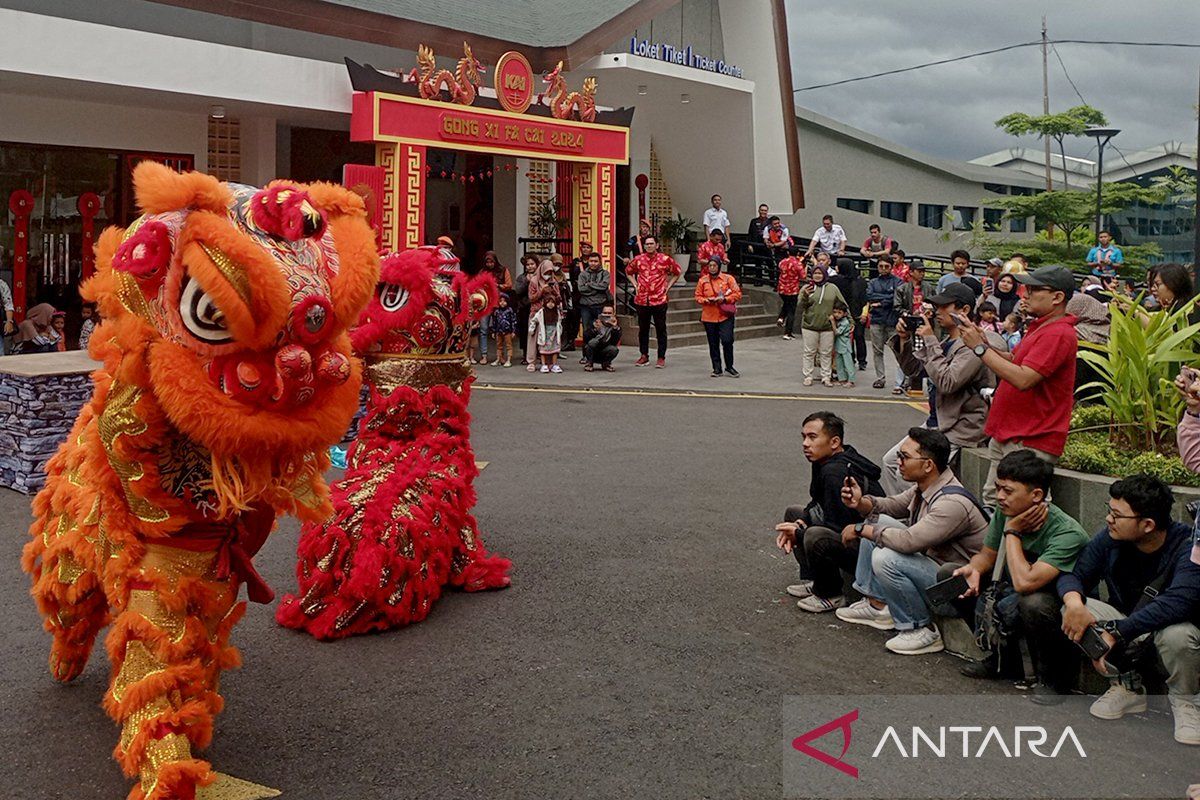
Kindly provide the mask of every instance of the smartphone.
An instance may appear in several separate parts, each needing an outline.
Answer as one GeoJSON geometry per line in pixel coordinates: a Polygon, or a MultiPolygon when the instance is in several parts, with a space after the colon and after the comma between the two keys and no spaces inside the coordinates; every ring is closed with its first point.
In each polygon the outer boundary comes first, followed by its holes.
{"type": "Polygon", "coordinates": [[[1077,644],[1090,659],[1094,661],[1103,657],[1109,652],[1110,648],[1101,635],[1100,629],[1096,625],[1091,625],[1085,630],[1083,635],[1077,644]]]}
{"type": "Polygon", "coordinates": [[[971,324],[969,319],[959,314],[953,314],[953,312],[950,316],[958,326],[966,326],[971,324]]]}
{"type": "Polygon", "coordinates": [[[925,596],[931,608],[943,608],[949,606],[968,590],[969,586],[965,576],[956,575],[934,584],[925,590],[925,596]]]}
{"type": "Polygon", "coordinates": [[[845,484],[848,485],[848,481],[852,479],[856,482],[865,495],[867,492],[867,481],[862,469],[852,462],[848,466],[845,484]]]}
{"type": "Polygon", "coordinates": [[[1200,373],[1194,368],[1186,366],[1182,366],[1180,372],[1189,386],[1196,381],[1200,377],[1200,373]]]}

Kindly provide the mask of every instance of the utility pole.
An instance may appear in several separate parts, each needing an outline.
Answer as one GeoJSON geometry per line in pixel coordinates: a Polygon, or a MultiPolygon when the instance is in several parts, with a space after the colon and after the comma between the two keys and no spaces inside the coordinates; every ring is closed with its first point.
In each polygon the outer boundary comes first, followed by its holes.
{"type": "Polygon", "coordinates": [[[1197,162],[1196,166],[1197,188],[1195,200],[1193,268],[1193,282],[1200,280],[1200,79],[1198,79],[1197,128],[1197,162]]]}
{"type": "MultiPolygon", "coordinates": [[[[1042,15],[1041,23],[1043,95],[1043,115],[1048,116],[1050,112],[1048,88],[1048,45],[1046,15],[1042,15]]],[[[1044,147],[1046,191],[1052,190],[1052,180],[1051,157],[1050,137],[1044,136],[1044,147]]]]}

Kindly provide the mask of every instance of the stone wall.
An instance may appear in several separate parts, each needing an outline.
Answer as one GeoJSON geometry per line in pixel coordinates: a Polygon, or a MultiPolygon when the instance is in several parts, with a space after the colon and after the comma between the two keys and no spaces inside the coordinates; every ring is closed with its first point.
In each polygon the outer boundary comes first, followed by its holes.
{"type": "MultiPolygon", "coordinates": [[[[1090,533],[1094,533],[1104,527],[1109,498],[1108,489],[1117,479],[1112,477],[1083,473],[1057,467],[1051,489],[1053,503],[1079,522],[1090,533]]],[[[965,486],[980,497],[989,469],[986,449],[965,449],[962,454],[962,465],[960,479],[965,486]]],[[[1200,488],[1172,486],[1176,502],[1173,511],[1173,518],[1180,521],[1190,521],[1185,509],[1187,503],[1200,499],[1200,488]]]]}
{"type": "Polygon", "coordinates": [[[0,485],[31,495],[41,488],[45,480],[44,465],[67,436],[82,406],[92,395],[92,383],[89,373],[34,375],[0,374],[0,485]]]}

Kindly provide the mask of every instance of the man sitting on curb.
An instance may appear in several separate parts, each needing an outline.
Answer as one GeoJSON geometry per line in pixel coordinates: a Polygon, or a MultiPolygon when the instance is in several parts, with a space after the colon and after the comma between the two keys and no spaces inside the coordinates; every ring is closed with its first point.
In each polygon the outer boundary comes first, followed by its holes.
{"type": "Polygon", "coordinates": [[[1029,633],[1058,618],[1062,604],[1054,587],[1059,574],[1071,571],[1089,538],[1078,522],[1047,500],[1054,471],[1053,466],[1026,449],[1004,455],[997,465],[995,488],[998,513],[993,516],[981,551],[952,574],[965,576],[968,588],[964,596],[979,596],[976,615],[976,640],[989,657],[964,667],[961,671],[969,677],[990,678],[1025,673],[1020,651],[1020,637],[1024,634],[1040,685],[1035,691],[1041,696],[1066,692],[1077,674],[1078,661],[1067,642],[1040,642],[1027,638],[1029,633]],[[981,583],[990,575],[992,584],[981,593],[981,583]]]}
{"type": "MultiPolygon", "coordinates": [[[[1148,706],[1141,682],[1141,671],[1163,667],[1174,718],[1174,738],[1180,743],[1200,746],[1200,712],[1195,704],[1200,685],[1200,567],[1190,560],[1191,526],[1171,520],[1174,495],[1163,481],[1139,473],[1111,484],[1107,526],[1092,538],[1079,557],[1074,569],[1058,579],[1057,589],[1064,602],[1061,631],[1078,643],[1089,627],[1097,626],[1110,651],[1094,663],[1098,671],[1113,678],[1111,688],[1091,705],[1091,714],[1102,719],[1118,719],[1126,714],[1144,712],[1148,706]],[[1107,590],[1108,603],[1093,596],[1102,580],[1107,590]]],[[[1045,631],[1045,636],[1058,636],[1058,631],[1045,631]]]]}
{"type": "Polygon", "coordinates": [[[870,494],[883,495],[879,482],[880,468],[850,446],[843,444],[844,421],[829,411],[811,413],[803,422],[803,453],[811,464],[810,501],[805,507],[794,506],[787,509],[784,522],[776,526],[777,544],[782,550],[795,556],[800,568],[800,582],[787,587],[787,593],[799,599],[797,605],[803,610],[816,613],[831,611],[844,605],[842,570],[853,572],[857,561],[856,547],[843,545],[841,530],[861,521],[861,515],[845,506],[841,499],[841,491],[848,476],[857,475],[870,494]]]}
{"type": "Polygon", "coordinates": [[[891,497],[866,496],[852,477],[841,490],[844,504],[866,516],[866,521],[845,527],[842,541],[848,544],[860,539],[854,588],[865,598],[835,613],[844,622],[867,625],[882,630],[898,629],[899,633],[884,644],[893,653],[913,655],[943,651],[943,643],[923,593],[936,582],[940,566],[949,563],[964,564],[979,552],[988,523],[980,504],[948,468],[951,445],[945,434],[916,426],[899,445],[899,467],[903,478],[915,485],[902,493],[891,497]],[[907,519],[907,528],[893,518],[907,519]]]}
{"type": "MultiPolygon", "coordinates": [[[[982,389],[996,387],[996,377],[979,356],[961,341],[958,320],[968,320],[976,300],[970,289],[961,283],[951,284],[942,292],[926,299],[936,310],[936,321],[947,337],[939,342],[928,315],[920,328],[911,332],[902,318],[890,343],[900,365],[906,374],[917,374],[924,370],[934,387],[930,393],[938,428],[951,442],[951,466],[956,468],[961,447],[978,447],[987,441],[984,431],[989,406],[981,393],[982,389]]],[[[899,444],[884,455],[882,483],[888,492],[897,494],[904,489],[896,460],[899,444]]],[[[989,331],[985,333],[990,347],[1007,352],[1007,346],[999,334],[989,331]]]]}

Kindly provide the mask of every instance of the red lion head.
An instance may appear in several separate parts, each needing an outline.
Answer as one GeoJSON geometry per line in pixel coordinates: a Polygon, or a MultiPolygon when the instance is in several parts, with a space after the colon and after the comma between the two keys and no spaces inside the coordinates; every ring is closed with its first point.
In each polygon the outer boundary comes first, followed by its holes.
{"type": "Polygon", "coordinates": [[[469,337],[471,323],[486,315],[496,304],[497,290],[494,278],[485,272],[470,277],[459,270],[459,260],[449,249],[432,246],[426,246],[387,255],[382,259],[379,285],[351,336],[356,352],[424,356],[464,354],[469,337]]]}

